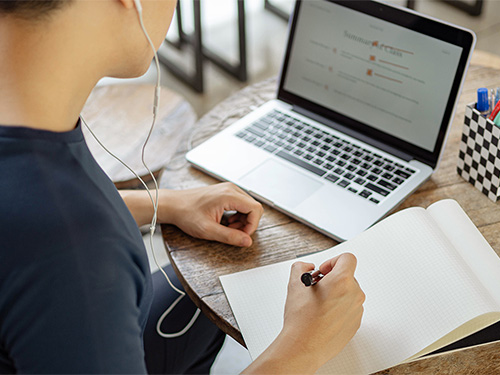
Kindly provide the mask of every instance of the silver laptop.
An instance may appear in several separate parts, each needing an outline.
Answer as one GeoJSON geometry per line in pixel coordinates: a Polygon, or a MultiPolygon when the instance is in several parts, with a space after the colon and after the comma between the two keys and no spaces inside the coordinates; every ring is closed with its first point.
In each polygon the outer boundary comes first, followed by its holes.
{"type": "Polygon", "coordinates": [[[188,153],[187,158],[192,165],[220,179],[234,182],[259,200],[337,240],[350,239],[384,217],[433,174],[442,152],[475,42],[474,32],[392,5],[371,1],[297,0],[289,26],[289,36],[277,92],[277,99],[270,101],[188,153]]]}

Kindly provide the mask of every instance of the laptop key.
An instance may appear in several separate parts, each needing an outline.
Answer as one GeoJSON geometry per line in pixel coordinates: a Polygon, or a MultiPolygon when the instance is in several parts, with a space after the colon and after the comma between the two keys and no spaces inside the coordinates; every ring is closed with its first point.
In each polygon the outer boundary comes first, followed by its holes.
{"type": "Polygon", "coordinates": [[[348,190],[356,194],[358,190],[352,187],[349,187],[348,190]]]}
{"type": "Polygon", "coordinates": [[[365,188],[369,189],[383,196],[386,196],[391,192],[371,183],[367,183],[365,186],[365,188]]]}
{"type": "Polygon", "coordinates": [[[378,181],[378,184],[390,190],[393,190],[397,188],[397,186],[385,180],[382,179],[378,181]]]}
{"type": "Polygon", "coordinates": [[[260,121],[253,123],[253,126],[257,127],[263,130],[267,130],[270,125],[270,122],[262,122],[266,120],[265,119],[261,119],[260,121]]]}
{"type": "Polygon", "coordinates": [[[339,177],[333,174],[328,174],[325,178],[330,181],[334,183],[338,180],[339,180],[339,177]]]}
{"type": "Polygon", "coordinates": [[[357,178],[354,182],[360,185],[362,185],[366,182],[365,180],[361,178],[357,178]]]}
{"type": "Polygon", "coordinates": [[[353,165],[349,165],[345,168],[350,171],[351,171],[351,172],[356,170],[357,168],[357,167],[353,165]]]}
{"type": "Polygon", "coordinates": [[[372,196],[372,192],[369,191],[365,189],[366,190],[361,191],[359,194],[360,196],[364,198],[368,198],[371,194],[372,196]]]}
{"type": "Polygon", "coordinates": [[[347,180],[352,180],[355,176],[355,175],[350,173],[346,173],[344,176],[344,178],[349,179],[347,180]]]}
{"type": "Polygon", "coordinates": [[[393,175],[390,173],[385,173],[381,176],[385,179],[390,180],[393,178],[393,175]]]}
{"type": "Polygon", "coordinates": [[[265,150],[271,152],[273,152],[278,148],[272,145],[267,145],[269,146],[264,147],[265,150]]]}
{"type": "Polygon", "coordinates": [[[299,166],[320,176],[323,176],[326,172],[314,166],[283,151],[279,151],[279,152],[274,155],[276,155],[295,164],[299,166]]]}
{"type": "Polygon", "coordinates": [[[388,171],[392,171],[396,168],[392,165],[388,164],[383,167],[383,168],[388,171]]]}
{"type": "Polygon", "coordinates": [[[380,203],[380,201],[372,197],[372,198],[369,199],[370,201],[375,203],[376,204],[380,203]]]}
{"type": "Polygon", "coordinates": [[[405,180],[399,177],[396,177],[391,181],[399,185],[403,183],[405,180]]]}
{"type": "Polygon", "coordinates": [[[264,137],[265,135],[265,134],[262,130],[257,127],[253,126],[250,127],[246,129],[246,130],[251,133],[259,137],[264,137]]]}
{"type": "Polygon", "coordinates": [[[349,160],[351,157],[349,154],[345,153],[340,156],[340,157],[345,160],[349,160]]]}
{"type": "Polygon", "coordinates": [[[340,181],[337,185],[343,188],[347,187],[350,183],[350,182],[346,180],[341,180],[343,181],[340,181]]]}
{"type": "Polygon", "coordinates": [[[260,147],[264,145],[265,143],[264,141],[260,140],[256,142],[255,141],[255,145],[258,147],[260,147]]]}
{"type": "Polygon", "coordinates": [[[411,174],[400,169],[399,169],[394,172],[394,174],[395,174],[405,179],[409,178],[411,175],[411,174]]]}

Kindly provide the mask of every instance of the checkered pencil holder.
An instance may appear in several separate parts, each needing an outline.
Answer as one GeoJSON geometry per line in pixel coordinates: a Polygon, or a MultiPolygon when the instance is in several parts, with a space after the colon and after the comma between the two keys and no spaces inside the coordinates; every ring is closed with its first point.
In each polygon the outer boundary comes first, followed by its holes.
{"type": "Polygon", "coordinates": [[[482,116],[475,108],[475,102],[466,106],[464,123],[457,166],[457,173],[473,185],[490,199],[496,203],[500,198],[500,128],[491,121],[482,116]]]}

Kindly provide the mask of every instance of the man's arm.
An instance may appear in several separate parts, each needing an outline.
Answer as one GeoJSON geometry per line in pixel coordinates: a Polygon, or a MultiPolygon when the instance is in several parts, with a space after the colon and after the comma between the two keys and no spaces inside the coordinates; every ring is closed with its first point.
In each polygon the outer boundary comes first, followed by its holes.
{"type": "MultiPolygon", "coordinates": [[[[251,236],[256,230],[263,211],[262,205],[233,184],[227,183],[221,183],[215,185],[199,188],[183,190],[174,190],[160,189],[159,194],[158,223],[172,224],[177,226],[186,233],[198,238],[217,241],[237,246],[249,247],[252,243],[251,236]],[[236,211],[237,213],[230,217],[228,226],[220,224],[225,211],[236,211]]],[[[150,223],[153,215],[153,205],[147,191],[139,190],[125,190],[120,192],[121,195],[137,223],[140,226],[150,223]]],[[[155,193],[153,189],[151,193],[155,200],[155,193]]]]}
{"type": "Polygon", "coordinates": [[[298,262],[293,265],[288,286],[288,292],[285,308],[283,329],[275,340],[243,373],[250,374],[311,374],[315,372],[326,362],[337,355],[351,339],[360,327],[365,296],[355,278],[356,258],[351,254],[343,254],[323,263],[319,268],[324,277],[313,287],[305,287],[300,280],[302,273],[312,270],[314,266],[308,263],[298,262]]]}

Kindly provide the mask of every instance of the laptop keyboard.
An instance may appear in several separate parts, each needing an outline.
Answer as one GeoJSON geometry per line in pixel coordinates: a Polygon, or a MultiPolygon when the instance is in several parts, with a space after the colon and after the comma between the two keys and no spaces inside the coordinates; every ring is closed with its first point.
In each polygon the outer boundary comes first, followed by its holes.
{"type": "Polygon", "coordinates": [[[316,174],[333,183],[376,204],[387,197],[410,177],[416,171],[383,156],[326,132],[280,111],[274,110],[251,124],[236,134],[236,136],[260,148],[316,174]]]}

